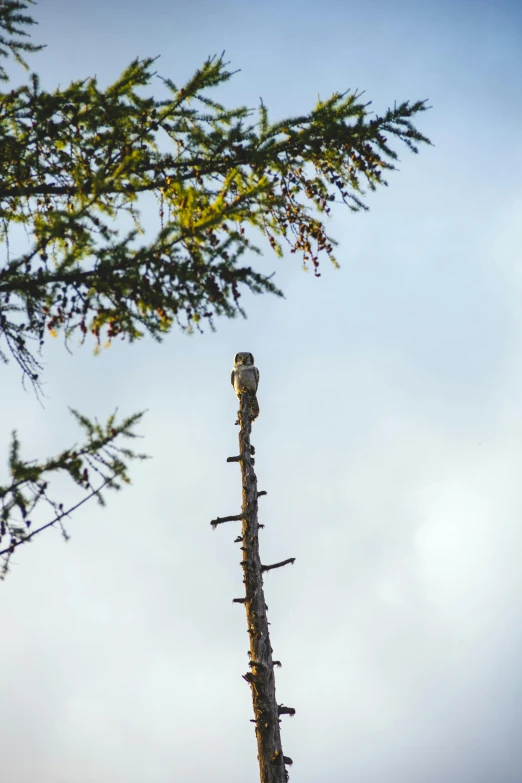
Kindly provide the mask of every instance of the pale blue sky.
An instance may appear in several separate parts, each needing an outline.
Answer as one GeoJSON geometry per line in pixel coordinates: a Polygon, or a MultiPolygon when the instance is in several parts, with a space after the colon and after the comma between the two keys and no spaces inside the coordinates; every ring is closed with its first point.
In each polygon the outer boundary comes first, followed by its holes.
{"type": "Polygon", "coordinates": [[[248,643],[243,610],[230,602],[243,589],[233,526],[212,532],[208,520],[240,509],[238,467],[224,462],[236,450],[235,400],[229,381],[232,358],[237,350],[252,350],[261,372],[260,417],[254,428],[258,474],[262,490],[263,561],[296,556],[295,566],[268,574],[266,584],[275,656],[284,662],[277,674],[278,700],[297,709],[296,717],[283,722],[283,748],[294,760],[293,783],[521,783],[522,755],[519,738],[522,640],[522,491],[522,190],[522,6],[514,2],[442,2],[202,3],[47,0],[36,7],[36,39],[49,47],[31,60],[49,87],[95,73],[108,84],[134,56],[161,55],[157,71],[181,83],[208,55],[223,51],[239,72],[221,93],[223,102],[256,106],[261,95],[274,119],[310,108],[319,95],[358,86],[380,111],[395,100],[427,98],[433,107],[417,124],[435,143],[417,157],[401,150],[400,171],[389,176],[390,187],[369,198],[369,214],[337,213],[330,228],[338,241],[339,272],[324,264],[320,281],[301,272],[295,258],[259,260],[264,269],[275,270],[286,300],[247,297],[249,319],[218,323],[218,333],[189,337],[173,332],[163,344],[115,345],[96,359],[87,345],[69,356],[57,340],[47,345],[45,410],[23,389],[15,366],[2,369],[1,441],[17,426],[27,455],[44,456],[69,445],[77,436],[67,405],[104,419],[117,405],[123,414],[146,408],[142,447],[154,458],[133,470],[133,486],[109,500],[108,508],[84,507],[69,524],[70,543],[51,533],[18,554],[12,573],[0,590],[3,635],[0,647],[0,756],[5,783],[183,783],[256,781],[257,769],[249,690],[240,675],[246,671],[248,643]]]}

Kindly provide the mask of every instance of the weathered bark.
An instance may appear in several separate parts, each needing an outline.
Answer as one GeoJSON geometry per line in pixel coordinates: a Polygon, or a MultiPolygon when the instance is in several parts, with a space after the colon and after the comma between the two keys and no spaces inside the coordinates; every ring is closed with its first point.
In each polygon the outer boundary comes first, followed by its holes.
{"type": "Polygon", "coordinates": [[[242,521],[242,534],[236,538],[235,542],[241,543],[243,576],[245,587],[245,598],[234,598],[232,602],[245,604],[250,645],[250,671],[242,676],[251,685],[254,711],[254,719],[258,750],[258,757],[261,783],[286,783],[288,776],[285,765],[291,765],[293,760],[283,755],[280,733],[280,714],[294,715],[296,710],[277,704],[275,690],[274,665],[281,666],[280,661],[273,661],[263,586],[263,572],[295,562],[293,557],[270,566],[261,565],[258,534],[263,525],[258,524],[258,498],[267,492],[257,490],[257,479],[254,469],[254,449],[250,441],[252,422],[251,396],[246,392],[241,395],[238,417],[240,455],[228,458],[228,462],[240,462],[242,478],[242,514],[216,518],[210,522],[213,529],[224,522],[242,521]]]}
{"type": "Polygon", "coordinates": [[[242,478],[242,523],[243,579],[245,586],[245,604],[250,645],[251,671],[243,677],[251,684],[261,783],[285,783],[288,778],[281,744],[279,710],[276,699],[274,669],[263,586],[262,566],[259,550],[258,498],[257,479],[254,469],[253,448],[250,441],[252,424],[249,395],[245,393],[241,397],[238,417],[240,426],[239,439],[240,462],[242,478]]]}

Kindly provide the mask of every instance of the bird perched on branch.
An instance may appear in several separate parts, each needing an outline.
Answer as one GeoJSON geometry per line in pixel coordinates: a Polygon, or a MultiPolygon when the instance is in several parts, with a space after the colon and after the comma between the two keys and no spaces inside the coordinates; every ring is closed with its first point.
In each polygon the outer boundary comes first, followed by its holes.
{"type": "Polygon", "coordinates": [[[234,358],[234,367],[231,374],[231,382],[239,399],[243,393],[248,393],[251,401],[251,410],[252,422],[256,419],[260,412],[256,394],[259,381],[259,370],[254,364],[254,358],[252,354],[248,352],[238,352],[234,358]]]}

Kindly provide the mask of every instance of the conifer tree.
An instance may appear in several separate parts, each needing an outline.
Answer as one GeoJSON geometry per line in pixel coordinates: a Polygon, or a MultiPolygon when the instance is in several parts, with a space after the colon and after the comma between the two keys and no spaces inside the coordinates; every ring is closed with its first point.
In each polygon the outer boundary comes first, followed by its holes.
{"type": "MultiPolygon", "coordinates": [[[[405,101],[374,115],[358,91],[332,94],[307,113],[271,123],[264,103],[256,109],[226,107],[211,96],[234,75],[221,55],[210,58],[181,86],[156,74],[154,58],[135,59],[107,89],[101,89],[95,76],[49,92],[42,88],[37,74],[31,73],[26,83],[0,93],[0,235],[4,250],[0,263],[0,357],[13,360],[38,395],[41,379],[41,355],[47,340],[61,333],[66,343],[93,341],[100,348],[118,339],[134,341],[148,334],[158,340],[175,326],[186,332],[215,328],[216,318],[245,315],[240,298],[244,291],[281,295],[270,274],[255,259],[260,253],[255,236],[264,238],[277,257],[286,249],[319,277],[322,258],[337,264],[326,222],[333,203],[343,203],[353,212],[366,208],[364,193],[386,183],[384,176],[395,168],[397,153],[392,144],[399,141],[412,151],[429,140],[414,127],[411,120],[427,108],[425,101],[405,101]],[[158,225],[145,227],[141,213],[143,198],[155,199],[158,225]],[[27,237],[24,251],[13,253],[12,248],[23,236],[27,237]]],[[[17,437],[13,436],[9,462],[10,480],[0,488],[0,552],[6,568],[10,554],[37,533],[31,527],[31,516],[42,500],[50,504],[51,517],[41,528],[60,523],[68,512],[51,492],[50,482],[56,471],[65,470],[79,487],[102,500],[101,489],[128,481],[128,462],[137,454],[119,445],[123,437],[133,437],[138,415],[119,423],[112,417],[104,426],[75,414],[86,431],[86,443],[38,464],[21,459],[17,437]]],[[[42,49],[27,38],[34,21],[27,11],[33,0],[0,0],[0,57],[12,57],[26,68],[24,57],[42,49]]],[[[1,67],[0,80],[9,82],[8,68],[1,67]]]]}

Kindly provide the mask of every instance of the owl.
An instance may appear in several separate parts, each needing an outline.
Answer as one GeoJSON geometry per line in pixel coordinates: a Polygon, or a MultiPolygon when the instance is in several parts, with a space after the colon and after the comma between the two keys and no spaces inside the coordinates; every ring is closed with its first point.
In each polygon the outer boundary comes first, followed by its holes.
{"type": "Polygon", "coordinates": [[[248,352],[240,352],[235,355],[234,360],[234,368],[231,374],[231,382],[238,397],[245,392],[249,394],[251,401],[251,410],[252,422],[256,419],[259,414],[259,406],[256,395],[259,381],[259,370],[254,365],[254,358],[252,354],[248,352]]]}

